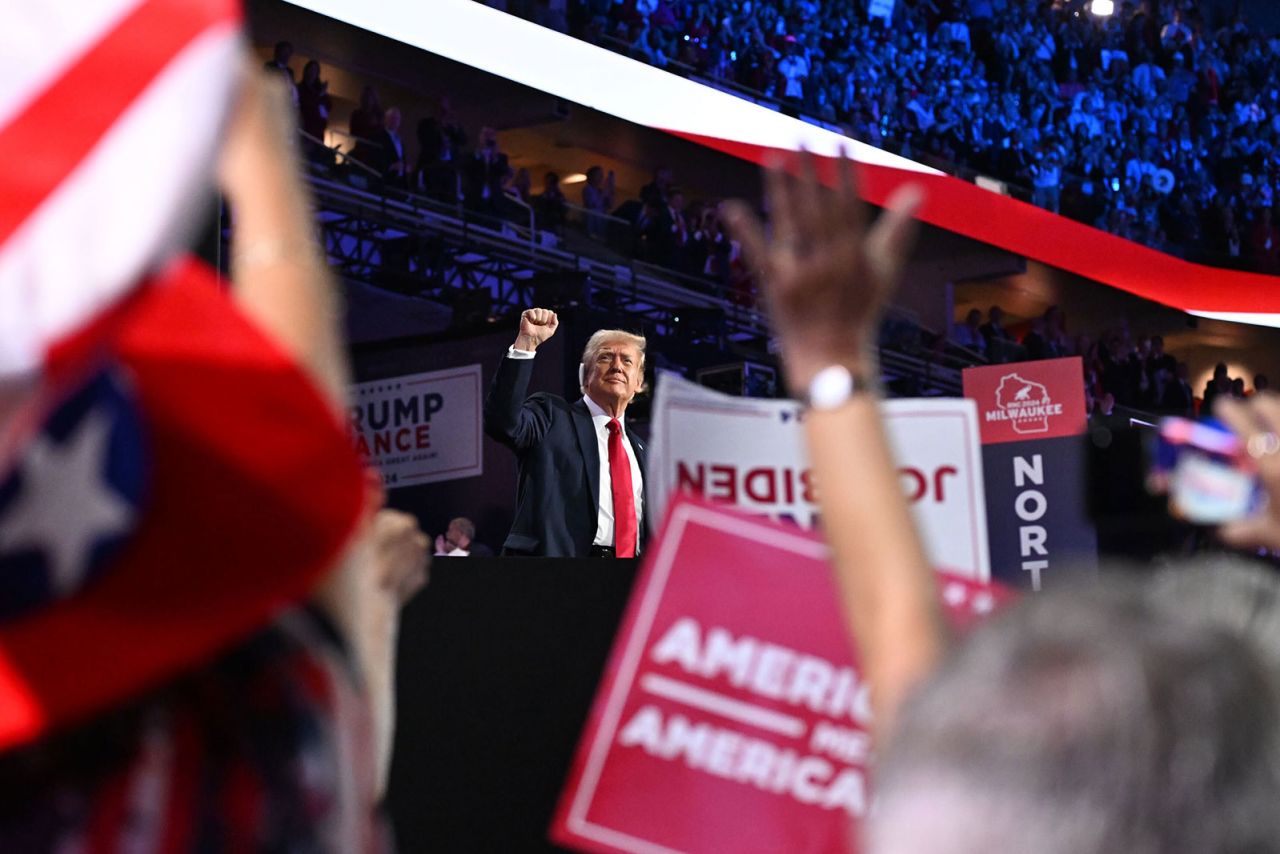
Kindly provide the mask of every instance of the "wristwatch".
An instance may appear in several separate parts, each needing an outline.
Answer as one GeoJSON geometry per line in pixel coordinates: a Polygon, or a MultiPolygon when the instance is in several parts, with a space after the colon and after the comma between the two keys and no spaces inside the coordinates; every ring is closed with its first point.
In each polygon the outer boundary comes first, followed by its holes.
{"type": "Polygon", "coordinates": [[[805,407],[817,411],[826,411],[838,408],[848,401],[854,394],[872,391],[875,385],[863,375],[855,376],[846,366],[837,364],[827,367],[817,372],[810,381],[809,387],[801,402],[805,407]]]}

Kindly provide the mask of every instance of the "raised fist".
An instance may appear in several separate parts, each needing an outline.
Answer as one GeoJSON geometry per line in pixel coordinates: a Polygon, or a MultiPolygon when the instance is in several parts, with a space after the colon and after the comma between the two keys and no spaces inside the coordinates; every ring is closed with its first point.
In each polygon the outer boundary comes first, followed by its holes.
{"type": "Polygon", "coordinates": [[[558,327],[558,319],[556,313],[548,309],[538,308],[531,308],[523,312],[521,316],[519,334],[514,345],[516,349],[531,351],[536,350],[538,346],[554,335],[558,327]]]}

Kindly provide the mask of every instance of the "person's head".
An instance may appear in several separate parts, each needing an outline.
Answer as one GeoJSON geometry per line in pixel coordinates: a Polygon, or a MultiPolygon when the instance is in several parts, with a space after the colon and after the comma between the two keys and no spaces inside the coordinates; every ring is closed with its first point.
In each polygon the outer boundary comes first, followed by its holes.
{"type": "Polygon", "coordinates": [[[974,308],[967,313],[965,323],[967,327],[976,328],[981,324],[981,310],[974,308]]]}
{"type": "Polygon", "coordinates": [[[1152,335],[1150,341],[1150,348],[1152,355],[1159,356],[1163,355],[1164,349],[1164,342],[1162,336],[1158,335],[1152,335]]]}
{"type": "Polygon", "coordinates": [[[1213,377],[1214,381],[1220,382],[1224,382],[1228,380],[1228,369],[1226,363],[1219,362],[1214,366],[1213,377]]]}
{"type": "Polygon", "coordinates": [[[294,47],[291,42],[282,40],[275,43],[273,50],[273,61],[280,66],[287,66],[291,60],[294,51],[294,47]]]}
{"type": "Polygon", "coordinates": [[[401,124],[402,118],[401,111],[395,107],[390,107],[385,111],[384,118],[384,126],[386,130],[393,133],[397,132],[401,124]]]}
{"type": "Polygon", "coordinates": [[[310,60],[305,64],[302,76],[303,83],[313,84],[319,80],[320,72],[320,64],[315,60],[310,60]]]}
{"type": "Polygon", "coordinates": [[[678,189],[671,189],[668,199],[668,205],[673,211],[680,212],[685,208],[685,198],[683,192],[678,189]]]}
{"type": "Polygon", "coordinates": [[[998,325],[1003,321],[1004,315],[1003,309],[999,305],[994,305],[990,307],[988,314],[989,321],[994,325],[998,325]]]}
{"type": "Polygon", "coordinates": [[[363,110],[374,112],[380,112],[380,101],[375,88],[371,85],[367,85],[361,90],[360,105],[363,110]]]}
{"type": "Polygon", "coordinates": [[[1245,397],[1245,386],[1243,378],[1238,377],[1231,380],[1231,393],[1234,397],[1241,398],[1245,397]]]}
{"type": "Polygon", "coordinates": [[[1280,833],[1280,815],[1272,806],[1280,792],[1277,764],[1277,706],[1274,677],[1254,646],[1224,627],[1208,625],[1164,605],[1135,583],[1109,584],[1030,596],[977,629],[905,705],[877,771],[878,812],[870,825],[871,854],[976,854],[1001,850],[1037,854],[1102,854],[1121,851],[1160,854],[1269,850],[1280,833]]]}
{"type": "Polygon", "coordinates": [[[1100,414],[1109,415],[1113,413],[1115,405],[1115,397],[1109,390],[1103,394],[1099,400],[1099,408],[1100,414]]]}
{"type": "Polygon", "coordinates": [[[1263,374],[1256,374],[1254,378],[1254,388],[1255,392],[1261,392],[1269,389],[1269,381],[1267,376],[1263,374]]]}
{"type": "Polygon", "coordinates": [[[478,143],[480,148],[495,150],[497,149],[498,143],[496,132],[493,127],[485,126],[480,131],[478,143]]]}
{"type": "Polygon", "coordinates": [[[593,187],[599,187],[603,181],[604,177],[604,173],[602,167],[596,165],[589,167],[586,173],[586,179],[588,184],[593,187]]]}
{"type": "Polygon", "coordinates": [[[445,535],[446,543],[453,549],[459,549],[469,550],[475,535],[475,526],[467,517],[457,517],[450,521],[445,535]]]}
{"type": "Polygon", "coordinates": [[[558,191],[560,182],[559,174],[553,171],[548,171],[544,177],[544,191],[550,192],[558,191]]]}
{"type": "Polygon", "coordinates": [[[625,407],[644,386],[645,337],[621,330],[607,329],[595,332],[588,340],[582,356],[582,392],[605,409],[620,405],[625,407]]]}

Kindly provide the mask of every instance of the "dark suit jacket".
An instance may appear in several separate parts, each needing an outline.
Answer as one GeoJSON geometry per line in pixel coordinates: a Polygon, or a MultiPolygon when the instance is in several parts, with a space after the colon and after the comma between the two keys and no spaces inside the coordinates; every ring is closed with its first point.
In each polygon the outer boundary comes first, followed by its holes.
{"type": "MultiPolygon", "coordinates": [[[[512,528],[504,544],[504,550],[522,554],[558,557],[586,557],[593,543],[598,525],[599,473],[600,461],[596,434],[588,408],[582,400],[570,402],[556,395],[541,392],[526,397],[534,362],[503,357],[485,402],[485,430],[489,436],[513,449],[518,458],[517,504],[512,528]]],[[[643,478],[646,466],[646,450],[638,437],[628,430],[628,436],[643,478]]],[[[648,513],[644,512],[640,537],[643,544],[648,526],[648,513]]]]}

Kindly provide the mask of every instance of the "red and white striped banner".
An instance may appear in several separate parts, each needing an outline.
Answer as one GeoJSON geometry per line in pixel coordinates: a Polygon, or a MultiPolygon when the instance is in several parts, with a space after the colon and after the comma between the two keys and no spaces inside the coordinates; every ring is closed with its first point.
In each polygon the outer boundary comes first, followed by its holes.
{"type": "Polygon", "coordinates": [[[37,371],[49,346],[90,320],[180,249],[212,178],[215,145],[237,77],[240,11],[235,0],[86,0],[82,2],[34,3],[10,10],[0,31],[0,192],[0,379],[37,371]]]}

